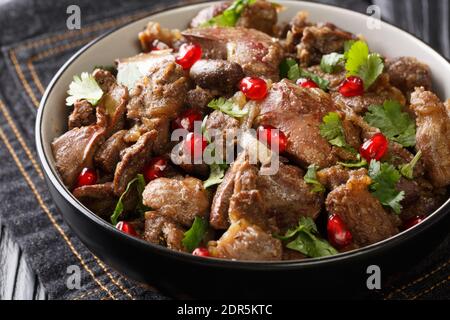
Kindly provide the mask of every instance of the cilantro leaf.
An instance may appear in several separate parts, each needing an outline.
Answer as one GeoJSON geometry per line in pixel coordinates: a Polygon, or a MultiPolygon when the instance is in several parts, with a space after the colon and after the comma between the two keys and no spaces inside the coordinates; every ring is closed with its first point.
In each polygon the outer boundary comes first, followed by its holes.
{"type": "Polygon", "coordinates": [[[200,26],[203,27],[209,27],[213,26],[224,27],[233,27],[235,26],[243,11],[246,7],[254,3],[257,0],[235,0],[229,7],[220,14],[212,18],[200,26]]]}
{"type": "Polygon", "coordinates": [[[344,42],[344,58],[347,59],[348,57],[348,53],[350,49],[357,40],[349,40],[344,42]]]}
{"type": "Polygon", "coordinates": [[[300,78],[305,78],[310,79],[316,83],[322,90],[326,91],[328,90],[329,82],[328,80],[324,79],[313,73],[305,70],[299,67],[298,64],[295,64],[290,66],[287,76],[289,80],[296,81],[300,78]]]}
{"type": "Polygon", "coordinates": [[[291,67],[297,65],[296,61],[295,60],[291,58],[286,58],[288,59],[285,59],[281,62],[279,67],[280,77],[281,79],[286,78],[288,78],[288,73],[291,67]]]}
{"type": "Polygon", "coordinates": [[[402,112],[402,105],[396,101],[392,100],[388,100],[384,102],[383,106],[377,105],[373,105],[368,108],[368,112],[364,115],[364,120],[369,124],[380,129],[383,134],[391,140],[397,142],[406,147],[415,146],[416,127],[415,122],[407,112],[402,112]]]}
{"type": "Polygon", "coordinates": [[[357,152],[346,142],[345,137],[344,131],[341,120],[338,113],[334,112],[330,112],[322,118],[322,123],[319,127],[321,136],[328,140],[331,145],[343,148],[353,153],[357,152]]]}
{"type": "Polygon", "coordinates": [[[198,247],[200,243],[203,239],[208,229],[208,222],[206,219],[196,216],[192,225],[191,228],[184,233],[184,237],[182,241],[183,246],[190,252],[191,252],[198,247]]]}
{"type": "Polygon", "coordinates": [[[73,81],[70,83],[68,93],[69,95],[66,99],[66,105],[69,106],[73,105],[77,100],[86,100],[94,106],[96,105],[103,95],[103,91],[97,83],[94,77],[90,74],[86,72],[81,73],[81,77],[77,76],[73,76],[73,81]]]}
{"type": "Polygon", "coordinates": [[[404,191],[397,191],[396,186],[397,182],[401,179],[401,175],[395,167],[390,164],[386,163],[381,163],[375,160],[371,160],[369,167],[369,175],[372,180],[372,183],[369,188],[373,196],[375,197],[384,205],[392,208],[395,213],[399,214],[402,208],[400,202],[404,197],[404,191]]]}
{"type": "Polygon", "coordinates": [[[335,53],[336,52],[325,55],[323,55],[321,59],[320,67],[324,72],[328,73],[332,73],[336,71],[338,66],[340,62],[344,60],[344,56],[343,54],[335,53]]]}
{"type": "Polygon", "coordinates": [[[208,178],[208,179],[203,182],[203,185],[205,189],[213,185],[220,184],[223,180],[225,173],[225,172],[228,167],[228,165],[224,164],[220,164],[212,163],[210,166],[210,174],[208,178]]]}
{"type": "Polygon", "coordinates": [[[366,90],[371,86],[382,72],[384,68],[383,60],[382,60],[380,55],[376,53],[369,53],[369,49],[367,44],[363,41],[358,41],[354,42],[348,50],[345,55],[347,59],[345,66],[347,72],[347,76],[359,76],[363,80],[364,86],[366,90]]]}
{"type": "Polygon", "coordinates": [[[138,204],[136,208],[136,212],[142,215],[150,209],[144,205],[143,206],[142,199],[142,194],[144,190],[146,185],[145,180],[142,174],[138,174],[134,179],[129,182],[125,190],[120,197],[117,203],[114,211],[110,219],[112,224],[116,225],[120,216],[124,209],[123,200],[125,196],[130,190],[132,185],[136,183],[136,189],[138,193],[139,197],[138,204]]]}
{"type": "Polygon", "coordinates": [[[240,109],[239,105],[234,102],[234,101],[230,99],[226,100],[225,98],[221,97],[217,99],[214,99],[208,103],[208,107],[212,108],[213,109],[218,110],[226,114],[235,118],[239,118],[244,116],[248,114],[248,110],[244,109],[240,109]]]}
{"type": "Polygon", "coordinates": [[[307,172],[304,177],[304,181],[308,184],[312,184],[313,186],[312,192],[321,192],[325,191],[325,189],[323,185],[317,180],[317,176],[316,173],[318,168],[315,164],[311,164],[308,168],[307,172]]]}
{"type": "Polygon", "coordinates": [[[286,244],[287,248],[298,251],[310,257],[320,257],[333,255],[339,252],[334,248],[325,240],[317,237],[318,231],[315,223],[312,218],[308,217],[301,217],[298,226],[294,228],[287,231],[284,236],[276,236],[278,239],[286,241],[293,240],[286,244]],[[296,236],[296,239],[291,239],[296,236]]]}
{"type": "Polygon", "coordinates": [[[419,150],[413,158],[408,164],[401,165],[399,168],[400,169],[400,173],[405,177],[409,179],[413,179],[413,171],[415,166],[421,157],[422,156],[422,152],[419,150]]]}

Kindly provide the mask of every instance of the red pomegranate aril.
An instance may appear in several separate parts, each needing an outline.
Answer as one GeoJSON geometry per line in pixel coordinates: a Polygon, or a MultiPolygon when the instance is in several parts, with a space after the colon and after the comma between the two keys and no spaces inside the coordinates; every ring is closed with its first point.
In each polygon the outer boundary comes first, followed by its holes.
{"type": "Polygon", "coordinates": [[[208,143],[204,136],[198,133],[194,133],[192,132],[186,136],[184,144],[184,151],[189,154],[190,154],[192,159],[198,159],[202,157],[203,153],[203,152],[206,148],[208,144],[208,143]]]}
{"type": "Polygon", "coordinates": [[[210,255],[208,249],[206,248],[198,247],[200,248],[196,248],[192,253],[192,255],[204,257],[209,257],[210,255]]]}
{"type": "Polygon", "coordinates": [[[134,228],[131,224],[123,221],[119,221],[116,225],[116,228],[121,231],[132,236],[136,237],[138,236],[137,233],[134,228]]]}
{"type": "Polygon", "coordinates": [[[420,223],[425,220],[426,216],[422,215],[418,215],[418,216],[413,217],[407,220],[403,223],[403,229],[406,230],[420,223]]]}
{"type": "Polygon", "coordinates": [[[239,84],[239,88],[249,100],[261,100],[265,98],[267,94],[268,89],[267,88],[267,83],[263,79],[256,77],[246,77],[241,80],[239,84]]]}
{"type": "Polygon", "coordinates": [[[342,248],[350,244],[353,240],[352,234],[348,229],[343,220],[336,214],[329,215],[327,226],[328,239],[332,245],[338,248],[342,248]]]}
{"type": "Polygon", "coordinates": [[[191,44],[184,44],[180,47],[176,61],[184,70],[186,70],[190,69],[195,62],[199,60],[202,56],[202,49],[199,45],[190,43],[191,44]]]}
{"type": "Polygon", "coordinates": [[[145,166],[144,171],[144,177],[147,183],[157,178],[165,176],[164,175],[164,173],[167,168],[168,164],[166,159],[162,157],[155,157],[145,166]]]}
{"type": "Polygon", "coordinates": [[[95,170],[91,168],[83,168],[77,179],[76,187],[80,187],[88,185],[93,185],[97,183],[97,178],[98,180],[97,174],[95,170]]]}
{"type": "Polygon", "coordinates": [[[339,88],[339,92],[344,96],[347,97],[351,97],[363,95],[364,91],[364,85],[363,81],[360,77],[354,76],[350,76],[343,81],[339,88]]]}
{"type": "Polygon", "coordinates": [[[386,154],[388,147],[388,141],[386,137],[381,133],[377,133],[362,144],[359,151],[360,151],[361,156],[370,162],[373,159],[378,161],[386,154]]]}
{"type": "Polygon", "coordinates": [[[190,132],[193,132],[194,128],[195,121],[197,121],[201,122],[202,120],[202,115],[200,111],[196,109],[191,108],[186,110],[181,114],[174,120],[172,122],[172,130],[180,129],[184,129],[190,132]]]}
{"type": "Polygon", "coordinates": [[[258,140],[265,144],[271,149],[273,144],[278,144],[278,153],[282,153],[286,151],[287,145],[287,138],[285,134],[280,130],[270,125],[262,125],[257,128],[257,134],[258,140]]]}
{"type": "Polygon", "coordinates": [[[313,80],[304,78],[301,78],[297,80],[296,84],[302,86],[300,87],[309,88],[318,88],[318,86],[313,80]]]}

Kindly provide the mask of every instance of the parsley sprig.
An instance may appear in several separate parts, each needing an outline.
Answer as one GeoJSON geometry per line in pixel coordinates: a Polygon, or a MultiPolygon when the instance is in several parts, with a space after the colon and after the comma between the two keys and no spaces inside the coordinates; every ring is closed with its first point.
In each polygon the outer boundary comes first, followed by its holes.
{"type": "Polygon", "coordinates": [[[381,57],[378,53],[369,53],[369,49],[368,45],[363,41],[359,40],[352,43],[348,50],[345,54],[346,59],[345,68],[347,71],[347,76],[359,76],[363,80],[364,86],[366,90],[373,84],[378,77],[383,71],[384,67],[383,61],[381,57]]]}
{"type": "Polygon", "coordinates": [[[248,110],[245,108],[241,109],[237,103],[231,99],[226,99],[222,97],[221,97],[217,99],[214,99],[208,103],[208,107],[212,108],[213,109],[218,110],[226,114],[235,118],[240,118],[248,114],[248,110]]]}
{"type": "Polygon", "coordinates": [[[413,179],[414,173],[414,168],[417,163],[420,159],[422,155],[422,152],[419,150],[410,162],[399,167],[400,173],[405,177],[409,179],[413,179]]]}
{"type": "Polygon", "coordinates": [[[257,0],[235,0],[224,12],[212,18],[200,26],[205,27],[217,26],[220,27],[234,27],[236,24],[242,13],[246,7],[253,4],[257,0]]]}
{"type": "Polygon", "coordinates": [[[285,241],[291,241],[286,244],[287,248],[298,251],[310,257],[320,257],[333,255],[339,252],[334,248],[325,240],[318,237],[319,232],[313,219],[309,217],[301,217],[298,226],[287,231],[284,236],[275,236],[279,239],[285,241]]]}
{"type": "Polygon", "coordinates": [[[324,72],[329,73],[333,73],[338,69],[340,62],[344,61],[344,54],[340,54],[335,52],[328,54],[322,56],[321,60],[320,67],[324,72]]]}
{"type": "Polygon", "coordinates": [[[311,184],[313,187],[312,192],[321,192],[325,191],[325,189],[323,185],[317,180],[317,172],[318,166],[314,164],[311,164],[308,168],[308,169],[304,177],[304,181],[308,184],[311,184]]]}
{"type": "Polygon", "coordinates": [[[410,147],[415,145],[416,141],[416,127],[415,122],[407,112],[402,112],[402,105],[394,100],[386,100],[383,105],[373,105],[368,108],[368,112],[365,114],[364,119],[367,123],[374,127],[379,128],[383,134],[391,140],[397,142],[405,147],[410,147]]]}
{"type": "Polygon", "coordinates": [[[356,154],[356,150],[346,142],[345,137],[344,131],[340,117],[337,112],[330,112],[322,118],[322,123],[319,127],[321,136],[328,140],[331,145],[343,148],[351,152],[356,154]]]}
{"type": "Polygon", "coordinates": [[[280,68],[280,73],[282,77],[286,77],[290,80],[294,82],[301,78],[305,78],[310,79],[316,83],[322,90],[327,91],[329,86],[329,81],[311,72],[307,71],[302,68],[296,63],[294,59],[288,58],[281,63],[280,68]]]}
{"type": "Polygon", "coordinates": [[[383,205],[391,208],[395,213],[399,214],[402,208],[400,203],[404,196],[404,191],[397,191],[396,186],[397,182],[400,180],[401,176],[400,172],[393,166],[387,163],[382,163],[372,159],[369,165],[369,175],[372,180],[372,183],[369,188],[373,196],[377,198],[383,205]]]}
{"type": "Polygon", "coordinates": [[[131,189],[132,185],[136,184],[136,189],[138,193],[139,197],[138,203],[136,208],[136,212],[142,215],[150,209],[142,203],[142,194],[145,188],[146,184],[143,174],[138,174],[134,179],[129,182],[125,190],[120,197],[117,203],[114,211],[110,218],[113,225],[116,225],[120,216],[124,209],[123,199],[131,189]]]}
{"type": "Polygon", "coordinates": [[[66,105],[69,106],[73,105],[77,100],[86,100],[94,106],[95,106],[102,97],[103,96],[103,92],[93,76],[86,72],[81,73],[81,77],[77,76],[73,76],[73,81],[70,83],[68,93],[69,95],[66,99],[66,105]]]}
{"type": "Polygon", "coordinates": [[[203,239],[208,230],[208,222],[206,219],[196,216],[192,225],[191,228],[184,233],[184,237],[181,242],[188,252],[192,252],[196,248],[197,248],[203,239]]]}

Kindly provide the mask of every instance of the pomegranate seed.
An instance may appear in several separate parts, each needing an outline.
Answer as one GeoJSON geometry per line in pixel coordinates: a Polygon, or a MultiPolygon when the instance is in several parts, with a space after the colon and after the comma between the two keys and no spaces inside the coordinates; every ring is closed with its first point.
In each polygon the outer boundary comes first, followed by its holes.
{"type": "Polygon", "coordinates": [[[207,248],[203,248],[199,247],[200,248],[196,248],[192,253],[192,255],[194,255],[204,257],[208,257],[210,256],[209,252],[207,248]]]}
{"type": "Polygon", "coordinates": [[[267,90],[268,91],[266,82],[262,79],[257,77],[246,77],[241,80],[239,84],[239,88],[244,94],[248,99],[255,100],[260,100],[264,99],[267,94],[267,90]]]}
{"type": "Polygon", "coordinates": [[[136,237],[138,236],[137,233],[134,228],[131,224],[123,221],[121,221],[116,224],[116,228],[121,231],[132,236],[136,237]]]}
{"type": "Polygon", "coordinates": [[[184,147],[184,151],[189,154],[191,155],[191,159],[198,159],[202,157],[203,153],[203,152],[206,148],[208,144],[208,143],[204,136],[200,134],[190,132],[186,137],[184,147]]]}
{"type": "Polygon", "coordinates": [[[200,111],[192,108],[193,109],[187,109],[174,120],[172,122],[172,128],[173,130],[180,129],[184,129],[192,133],[194,129],[194,125],[195,121],[202,121],[202,115],[200,111]]]}
{"type": "Polygon", "coordinates": [[[296,81],[296,84],[302,86],[300,87],[309,88],[318,88],[318,86],[313,80],[304,78],[301,78],[296,81]]]}
{"type": "Polygon", "coordinates": [[[425,220],[426,216],[422,215],[418,215],[418,216],[413,217],[409,219],[403,223],[403,229],[406,230],[420,223],[425,220]]]}
{"type": "Polygon", "coordinates": [[[147,183],[148,182],[149,182],[164,175],[164,171],[166,170],[168,165],[166,159],[162,157],[155,157],[145,166],[144,171],[144,177],[147,183]]]}
{"type": "Polygon", "coordinates": [[[90,168],[83,168],[77,179],[76,187],[80,187],[88,185],[92,185],[96,184],[98,178],[95,170],[90,168]]]}
{"type": "Polygon", "coordinates": [[[350,244],[353,240],[351,232],[350,232],[342,219],[336,214],[329,215],[327,226],[328,239],[332,245],[338,248],[344,247],[350,244]]]}
{"type": "Polygon", "coordinates": [[[370,162],[372,159],[379,160],[386,154],[388,147],[388,141],[386,137],[381,133],[377,133],[362,144],[359,151],[360,151],[361,156],[370,162]]]}
{"type": "Polygon", "coordinates": [[[262,125],[257,128],[257,135],[259,140],[264,143],[269,147],[273,147],[272,146],[273,143],[278,144],[278,152],[281,153],[285,152],[285,151],[287,147],[287,138],[285,134],[280,130],[270,125],[262,125]]]}
{"type": "Polygon", "coordinates": [[[363,95],[364,91],[364,86],[363,81],[360,77],[354,76],[350,76],[343,81],[339,88],[339,92],[344,96],[347,97],[351,97],[363,95]]]}
{"type": "Polygon", "coordinates": [[[184,70],[190,69],[194,63],[200,59],[202,55],[202,49],[199,45],[195,44],[188,44],[184,43],[186,44],[181,45],[176,61],[184,70]]]}

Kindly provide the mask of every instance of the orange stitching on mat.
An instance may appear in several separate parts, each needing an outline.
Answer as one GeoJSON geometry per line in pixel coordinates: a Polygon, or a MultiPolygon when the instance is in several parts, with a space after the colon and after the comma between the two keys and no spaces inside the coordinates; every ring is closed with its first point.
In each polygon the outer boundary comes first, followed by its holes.
{"type": "Polygon", "coordinates": [[[7,121],[12,129],[18,140],[35,169],[40,177],[43,179],[43,174],[39,166],[35,160],[31,152],[23,138],[23,137],[17,128],[8,111],[2,101],[0,99],[0,108],[7,121]]]}
{"type": "Polygon", "coordinates": [[[94,289],[83,293],[79,295],[74,297],[72,300],[80,300],[93,294],[99,291],[99,289],[94,289]]]}
{"type": "Polygon", "coordinates": [[[126,288],[121,285],[118,281],[117,279],[117,282],[109,271],[108,271],[106,266],[94,255],[93,256],[94,258],[101,268],[105,271],[107,275],[115,285],[127,295],[131,300],[135,300],[135,299],[126,288]]]}
{"type": "Polygon", "coordinates": [[[91,269],[87,265],[81,256],[74,247],[71,241],[57,222],[43,200],[30,177],[24,168],[22,164],[14,150],[10,144],[3,130],[0,127],[0,136],[12,157],[26,181],[34,195],[40,206],[44,211],[51,222],[66,242],[72,252],[77,258],[80,262],[84,269],[90,274],[93,279],[112,299],[116,299],[109,289],[106,288],[95,276],[91,269]]]}
{"type": "Polygon", "coordinates": [[[427,289],[412,297],[411,300],[414,300],[421,296],[422,296],[432,291],[436,288],[447,282],[450,278],[450,276],[448,276],[448,277],[437,283],[427,289]]]}
{"type": "Polygon", "coordinates": [[[32,62],[31,58],[30,57],[27,61],[27,66],[30,72],[32,79],[34,82],[39,91],[40,91],[41,95],[44,93],[45,89],[42,83],[39,78],[32,62]]]}
{"type": "Polygon", "coordinates": [[[401,292],[407,288],[418,283],[427,278],[433,274],[437,272],[446,266],[450,263],[450,260],[448,260],[448,261],[442,264],[428,273],[420,277],[415,280],[404,285],[402,287],[395,290],[388,294],[385,299],[390,299],[395,294],[401,292]]]}
{"type": "Polygon", "coordinates": [[[19,64],[14,50],[11,49],[9,52],[10,57],[15,69],[17,74],[25,89],[32,101],[35,106],[37,107],[39,106],[39,102],[27,81],[19,64]]]}

